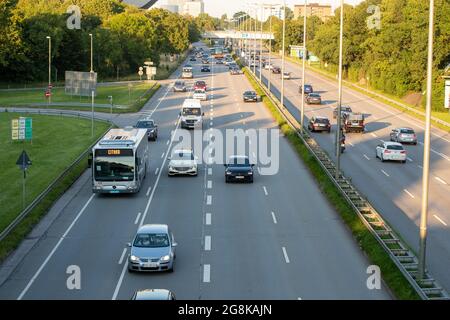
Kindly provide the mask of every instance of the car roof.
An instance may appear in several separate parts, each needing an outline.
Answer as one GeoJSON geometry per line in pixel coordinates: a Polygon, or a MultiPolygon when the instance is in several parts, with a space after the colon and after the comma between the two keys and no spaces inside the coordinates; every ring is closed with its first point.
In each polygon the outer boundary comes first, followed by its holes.
{"type": "Polygon", "coordinates": [[[146,289],[144,290],[140,290],[136,291],[136,299],[139,300],[168,300],[170,296],[170,291],[166,289],[146,289]]]}
{"type": "Polygon", "coordinates": [[[399,146],[403,146],[401,143],[388,141],[384,141],[384,144],[388,146],[391,145],[399,146]]]}
{"type": "Polygon", "coordinates": [[[165,224],[148,224],[140,227],[137,232],[138,234],[145,233],[167,233],[168,231],[168,226],[165,224]]]}
{"type": "Polygon", "coordinates": [[[400,130],[410,130],[414,131],[415,130],[409,127],[400,127],[395,129],[400,130]]]}
{"type": "Polygon", "coordinates": [[[150,121],[154,122],[154,120],[149,117],[144,117],[146,118],[139,119],[138,122],[145,121],[150,121]]]}
{"type": "Polygon", "coordinates": [[[315,119],[322,119],[329,120],[327,117],[323,116],[315,116],[315,119]]]}
{"type": "Polygon", "coordinates": [[[228,158],[231,159],[248,159],[249,157],[245,155],[232,155],[228,158]]]}

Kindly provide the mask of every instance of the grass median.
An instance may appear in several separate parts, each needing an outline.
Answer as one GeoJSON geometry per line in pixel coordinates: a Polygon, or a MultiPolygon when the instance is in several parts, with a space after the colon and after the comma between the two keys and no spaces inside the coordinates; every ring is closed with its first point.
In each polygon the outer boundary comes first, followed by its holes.
{"type": "MultiPolygon", "coordinates": [[[[416,300],[420,298],[408,281],[390,258],[388,254],[366,227],[360,219],[357,214],[326,173],[319,163],[300,138],[295,130],[291,128],[273,103],[265,94],[258,82],[255,81],[249,73],[248,69],[244,69],[244,73],[265,105],[271,113],[281,130],[314,177],[321,191],[333,206],[342,219],[350,229],[359,246],[367,256],[371,263],[380,267],[383,279],[397,299],[406,300],[416,300]]],[[[238,61],[241,66],[242,64],[238,61]]]]}
{"type": "MultiPolygon", "coordinates": [[[[107,130],[109,124],[102,122],[95,122],[95,136],[91,139],[91,124],[89,120],[68,117],[35,115],[30,115],[33,120],[33,142],[11,142],[10,131],[10,121],[24,114],[8,113],[1,113],[0,118],[0,127],[6,129],[0,131],[0,166],[2,170],[0,174],[1,185],[0,200],[0,231],[4,230],[17,216],[23,210],[22,191],[23,175],[15,162],[24,149],[32,160],[32,164],[27,171],[25,205],[29,204],[82,153],[107,130]]],[[[19,245],[21,240],[26,236],[57,199],[71,186],[86,168],[88,161],[81,161],[54,189],[0,244],[0,262],[19,245]]]]}

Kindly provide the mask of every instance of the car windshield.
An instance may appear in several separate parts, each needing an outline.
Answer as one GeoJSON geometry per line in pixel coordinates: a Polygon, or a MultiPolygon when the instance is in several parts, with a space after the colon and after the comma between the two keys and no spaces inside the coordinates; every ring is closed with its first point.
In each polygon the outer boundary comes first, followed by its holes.
{"type": "Polygon", "coordinates": [[[252,96],[250,95],[255,95],[255,92],[249,91],[247,91],[243,94],[245,95],[252,96]]]}
{"type": "Polygon", "coordinates": [[[228,162],[229,167],[230,166],[237,167],[243,167],[248,166],[250,165],[249,158],[247,157],[231,157],[228,162]]]}
{"type": "Polygon", "coordinates": [[[143,234],[138,234],[135,239],[133,245],[134,247],[153,248],[169,247],[169,239],[168,235],[164,233],[152,234],[145,234],[141,233],[143,234]]]}
{"type": "Polygon", "coordinates": [[[399,133],[408,134],[414,134],[414,131],[411,129],[403,129],[399,131],[401,132],[399,133]]]}
{"type": "Polygon", "coordinates": [[[94,165],[94,175],[96,181],[130,181],[134,180],[134,157],[96,157],[94,165]]]}
{"type": "Polygon", "coordinates": [[[182,86],[185,84],[182,82],[177,82],[176,81],[175,86],[182,86]]]}
{"type": "Polygon", "coordinates": [[[192,152],[183,152],[179,151],[181,152],[174,152],[171,159],[174,160],[194,160],[194,156],[192,152]]]}
{"type": "Polygon", "coordinates": [[[388,145],[387,148],[389,150],[404,150],[403,146],[399,145],[388,145]]]}
{"type": "Polygon", "coordinates": [[[199,116],[201,113],[201,109],[199,108],[183,108],[183,115],[190,115],[199,116]]]}
{"type": "Polygon", "coordinates": [[[196,82],[196,84],[194,85],[199,86],[205,86],[205,83],[203,82],[196,82]]]}
{"type": "Polygon", "coordinates": [[[328,124],[329,122],[329,120],[324,118],[316,118],[315,122],[317,123],[328,124]]]}
{"type": "Polygon", "coordinates": [[[153,128],[154,126],[154,122],[152,121],[139,121],[136,126],[138,128],[153,128]]]}
{"type": "Polygon", "coordinates": [[[309,94],[310,98],[311,97],[317,98],[321,96],[320,95],[315,93],[309,94]]]}

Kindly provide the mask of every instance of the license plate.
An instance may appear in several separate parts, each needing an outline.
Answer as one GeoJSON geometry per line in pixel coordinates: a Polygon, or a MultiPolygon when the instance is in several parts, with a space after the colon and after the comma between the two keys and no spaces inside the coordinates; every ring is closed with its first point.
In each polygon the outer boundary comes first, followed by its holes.
{"type": "Polygon", "coordinates": [[[244,176],[236,176],[236,179],[244,179],[244,176]]]}
{"type": "Polygon", "coordinates": [[[110,190],[110,193],[117,194],[120,192],[116,190],[112,190],[111,192],[110,190]]]}
{"type": "Polygon", "coordinates": [[[145,262],[144,267],[150,268],[154,268],[158,267],[158,264],[153,262],[149,262],[151,263],[146,263],[145,262]]]}

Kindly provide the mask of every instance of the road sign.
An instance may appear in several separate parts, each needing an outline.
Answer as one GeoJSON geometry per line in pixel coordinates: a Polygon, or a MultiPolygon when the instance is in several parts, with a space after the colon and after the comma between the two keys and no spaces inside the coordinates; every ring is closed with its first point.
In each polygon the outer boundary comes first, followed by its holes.
{"type": "Polygon", "coordinates": [[[24,150],[16,162],[16,166],[17,164],[22,171],[28,170],[26,169],[33,164],[32,163],[32,162],[27,154],[25,150],[24,150]]]}
{"type": "Polygon", "coordinates": [[[12,135],[12,140],[31,140],[32,138],[32,118],[28,118],[22,117],[18,119],[13,119],[11,123],[12,135]]]}
{"type": "Polygon", "coordinates": [[[48,86],[48,90],[49,88],[50,90],[53,88],[52,84],[49,84],[48,86]]]}
{"type": "Polygon", "coordinates": [[[50,91],[46,91],[45,93],[45,97],[46,97],[48,98],[52,95],[50,91]]]}
{"type": "Polygon", "coordinates": [[[445,107],[446,109],[450,109],[450,80],[446,80],[445,83],[445,107]]]}

